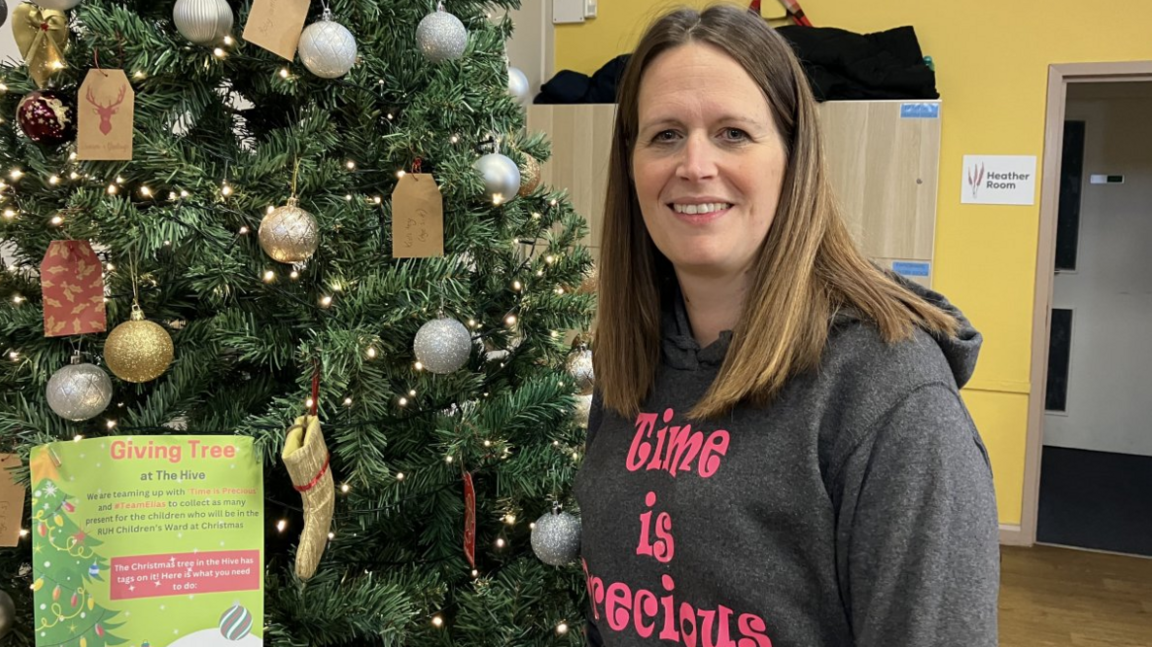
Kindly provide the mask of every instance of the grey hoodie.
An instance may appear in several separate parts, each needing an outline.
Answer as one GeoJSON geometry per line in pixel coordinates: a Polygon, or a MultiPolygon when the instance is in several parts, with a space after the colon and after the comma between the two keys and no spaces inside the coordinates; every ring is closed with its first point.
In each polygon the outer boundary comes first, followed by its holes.
{"type": "Polygon", "coordinates": [[[582,554],[590,598],[589,644],[616,647],[683,644],[689,647],[985,647],[997,644],[998,526],[991,471],[986,451],[958,392],[973,372],[982,336],[941,295],[916,288],[926,298],[957,316],[964,326],[957,338],[939,339],[919,330],[910,341],[885,345],[874,326],[848,313],[836,317],[820,369],[792,379],[769,407],[741,406],[722,419],[692,424],[685,416],[715,378],[730,341],[730,332],[703,350],[695,342],[680,298],[665,316],[662,361],[653,391],[634,421],[602,409],[596,397],[589,426],[587,454],[574,486],[583,516],[582,554]]]}

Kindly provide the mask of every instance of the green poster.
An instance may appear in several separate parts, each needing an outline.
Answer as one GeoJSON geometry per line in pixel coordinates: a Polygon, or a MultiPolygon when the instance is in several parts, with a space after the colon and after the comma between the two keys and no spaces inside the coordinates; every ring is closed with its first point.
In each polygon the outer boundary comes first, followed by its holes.
{"type": "Polygon", "coordinates": [[[131,647],[252,647],[263,645],[263,477],[250,438],[230,436],[128,436],[55,443],[34,448],[31,461],[36,647],[100,647],[122,644],[131,647]]]}

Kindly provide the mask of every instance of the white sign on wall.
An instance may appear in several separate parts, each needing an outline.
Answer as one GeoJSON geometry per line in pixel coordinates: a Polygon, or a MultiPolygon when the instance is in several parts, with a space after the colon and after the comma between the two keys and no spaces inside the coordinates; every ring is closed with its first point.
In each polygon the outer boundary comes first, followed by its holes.
{"type": "Polygon", "coordinates": [[[1035,205],[1037,156],[1008,156],[964,155],[962,190],[962,203],[967,204],[1030,205],[1035,205]]]}

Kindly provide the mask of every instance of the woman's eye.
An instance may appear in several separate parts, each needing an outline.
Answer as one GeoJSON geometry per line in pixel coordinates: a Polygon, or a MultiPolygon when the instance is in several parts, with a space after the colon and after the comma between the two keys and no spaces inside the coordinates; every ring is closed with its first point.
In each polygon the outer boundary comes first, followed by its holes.
{"type": "Polygon", "coordinates": [[[660,143],[667,143],[675,140],[678,135],[675,130],[665,130],[656,134],[653,138],[653,142],[660,143]]]}
{"type": "Polygon", "coordinates": [[[724,131],[724,138],[730,141],[744,141],[749,138],[746,132],[737,128],[726,128],[724,131]]]}

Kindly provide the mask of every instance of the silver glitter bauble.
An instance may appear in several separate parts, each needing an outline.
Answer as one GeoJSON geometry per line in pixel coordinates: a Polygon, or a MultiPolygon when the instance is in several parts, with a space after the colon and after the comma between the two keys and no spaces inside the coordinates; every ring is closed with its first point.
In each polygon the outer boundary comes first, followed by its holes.
{"type": "Polygon", "coordinates": [[[231,8],[226,0],[177,0],[173,8],[173,20],[180,33],[191,42],[198,45],[210,45],[220,41],[232,31],[234,16],[231,8]]]}
{"type": "MultiPolygon", "coordinates": [[[[6,22],[8,15],[8,9],[5,0],[0,0],[0,26],[3,26],[6,22]]],[[[0,639],[2,639],[1,635],[0,639]]]]}
{"type": "Polygon", "coordinates": [[[301,263],[307,261],[318,249],[320,235],[318,223],[313,215],[297,206],[296,198],[291,198],[287,205],[276,209],[263,218],[259,230],[259,240],[262,248],[268,256],[281,263],[301,263]]]}
{"type": "Polygon", "coordinates": [[[73,364],[60,369],[53,374],[47,386],[46,397],[50,407],[59,417],[76,422],[92,419],[106,410],[110,403],[113,395],[113,385],[107,373],[100,368],[90,363],[79,363],[79,358],[73,358],[73,364]]]}
{"type": "Polygon", "coordinates": [[[545,514],[536,521],[531,534],[531,544],[536,555],[542,562],[554,566],[564,566],[576,560],[579,555],[581,544],[581,523],[579,519],[565,512],[551,512],[545,514]]]}
{"type": "Polygon", "coordinates": [[[509,81],[509,92],[522,106],[531,103],[531,90],[529,82],[524,72],[515,67],[508,67],[509,81]]]}
{"type": "Polygon", "coordinates": [[[321,20],[310,25],[301,34],[298,47],[298,52],[301,60],[307,69],[318,77],[332,79],[344,76],[356,62],[357,54],[357,43],[352,33],[342,25],[333,21],[330,10],[326,10],[321,20]]]}
{"type": "Polygon", "coordinates": [[[467,45],[468,33],[464,25],[456,16],[441,10],[432,13],[423,18],[419,24],[417,30],[416,38],[421,51],[427,59],[433,62],[438,62],[460,58],[463,54],[467,45]]]}
{"type": "Polygon", "coordinates": [[[590,394],[576,396],[576,404],[575,421],[581,426],[585,427],[589,424],[593,396],[590,394]]]}
{"type": "Polygon", "coordinates": [[[62,11],[70,10],[80,4],[81,0],[36,0],[35,4],[40,7],[46,9],[50,9],[62,11]]]}
{"type": "Polygon", "coordinates": [[[471,335],[465,326],[457,320],[449,318],[439,318],[422,325],[415,338],[414,349],[416,357],[426,370],[436,374],[449,374],[459,369],[467,363],[472,349],[471,335]]]}
{"type": "Polygon", "coordinates": [[[15,605],[13,600],[9,594],[0,590],[0,641],[3,641],[9,633],[13,630],[15,623],[15,605]]]}
{"type": "Polygon", "coordinates": [[[474,163],[474,168],[481,174],[485,189],[485,193],[489,199],[496,203],[506,202],[516,197],[519,193],[521,185],[519,168],[511,159],[501,153],[491,153],[483,156],[474,163]]]}
{"type": "Polygon", "coordinates": [[[567,366],[567,370],[576,382],[578,390],[583,394],[591,393],[594,383],[594,372],[592,350],[585,348],[581,348],[574,353],[569,359],[567,366]]]}

